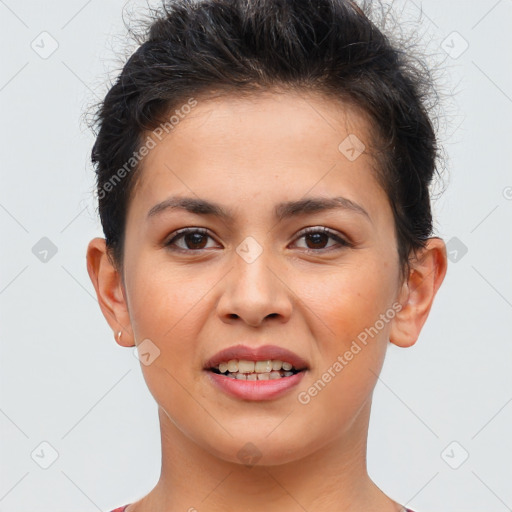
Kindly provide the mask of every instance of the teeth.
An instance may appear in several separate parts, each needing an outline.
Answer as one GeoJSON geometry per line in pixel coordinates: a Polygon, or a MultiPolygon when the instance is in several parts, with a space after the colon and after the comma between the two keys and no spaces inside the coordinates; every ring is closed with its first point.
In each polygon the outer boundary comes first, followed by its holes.
{"type": "Polygon", "coordinates": [[[237,372],[233,373],[229,372],[223,375],[230,378],[240,380],[254,381],[259,380],[274,380],[279,378],[292,376],[294,373],[291,371],[271,371],[273,372],[251,373],[243,373],[237,372]]]}
{"type": "Polygon", "coordinates": [[[273,360],[272,363],[272,370],[279,371],[277,370],[281,370],[283,362],[279,360],[273,360]]]}
{"type": "Polygon", "coordinates": [[[264,361],[260,361],[256,362],[255,366],[255,370],[257,373],[261,373],[268,372],[272,371],[272,360],[268,360],[264,361]]]}
{"type": "Polygon", "coordinates": [[[288,371],[292,370],[293,366],[291,363],[278,360],[267,360],[254,362],[254,361],[233,359],[226,362],[221,362],[217,367],[220,373],[237,373],[250,374],[254,372],[259,373],[268,373],[281,370],[288,371]]]}
{"type": "Polygon", "coordinates": [[[250,373],[254,372],[255,368],[255,363],[252,361],[243,360],[239,360],[238,363],[238,372],[243,373],[250,373]]]}
{"type": "Polygon", "coordinates": [[[255,361],[233,359],[226,362],[221,362],[215,368],[223,375],[233,379],[254,381],[259,380],[273,380],[291,376],[297,372],[291,371],[293,367],[291,363],[279,360],[268,360],[253,362],[255,361]]]}

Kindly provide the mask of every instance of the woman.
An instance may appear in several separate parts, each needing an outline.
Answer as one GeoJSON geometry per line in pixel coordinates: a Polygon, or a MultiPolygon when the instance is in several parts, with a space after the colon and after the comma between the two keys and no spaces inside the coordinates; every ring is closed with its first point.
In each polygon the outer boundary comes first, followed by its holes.
{"type": "Polygon", "coordinates": [[[415,344],[447,270],[445,243],[433,235],[429,187],[436,169],[437,140],[423,98],[429,82],[353,2],[341,0],[294,1],[280,0],[179,0],[168,4],[150,26],[146,39],[128,61],[97,112],[98,135],[91,156],[96,167],[99,210],[105,237],[90,241],[86,264],[103,313],[121,346],[137,348],[145,381],[159,407],[163,463],[159,482],[145,497],[116,510],[125,512],[245,510],[249,511],[396,512],[408,510],[381,491],[366,473],[366,446],[372,395],[389,342],[405,348],[415,344]]]}

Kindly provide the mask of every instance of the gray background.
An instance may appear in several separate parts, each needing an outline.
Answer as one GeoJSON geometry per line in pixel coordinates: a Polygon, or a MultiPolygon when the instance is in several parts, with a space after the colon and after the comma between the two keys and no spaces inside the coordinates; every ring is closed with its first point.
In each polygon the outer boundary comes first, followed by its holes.
{"type": "MultiPolygon", "coordinates": [[[[156,405],[148,390],[133,350],[119,347],[102,315],[86,270],[86,246],[91,238],[102,235],[92,194],[94,173],[87,159],[94,139],[80,119],[85,107],[105,95],[107,75],[119,65],[115,55],[124,34],[121,16],[125,1],[76,0],[32,1],[0,0],[1,65],[0,69],[1,149],[0,225],[2,232],[0,280],[1,378],[0,413],[0,511],[107,511],[142,497],[156,484],[160,469],[160,444],[156,405]]],[[[371,476],[388,495],[420,512],[482,512],[512,510],[512,439],[511,324],[512,292],[511,257],[512,185],[511,161],[512,87],[510,50],[512,46],[512,1],[403,1],[413,20],[423,8],[422,30],[445,70],[443,91],[456,94],[456,102],[448,99],[442,129],[448,168],[446,192],[434,203],[437,234],[447,241],[452,262],[417,345],[407,350],[391,346],[376,392],[370,426],[368,463],[371,476]]],[[[130,2],[128,9],[144,10],[145,2],[130,2]]]]}

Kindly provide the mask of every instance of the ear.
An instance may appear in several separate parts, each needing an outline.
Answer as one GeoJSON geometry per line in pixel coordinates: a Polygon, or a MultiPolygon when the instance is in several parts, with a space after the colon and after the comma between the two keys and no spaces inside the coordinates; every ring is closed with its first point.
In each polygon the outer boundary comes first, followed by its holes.
{"type": "Polygon", "coordinates": [[[131,346],[135,346],[133,334],[131,327],[124,286],[121,276],[112,263],[107,252],[106,241],[104,238],[95,238],[89,242],[87,250],[87,269],[91,280],[95,288],[99,304],[103,315],[114,332],[114,337],[119,345],[127,347],[131,346]],[[120,330],[122,334],[119,340],[118,336],[120,330]]]}
{"type": "Polygon", "coordinates": [[[426,247],[420,250],[410,263],[410,273],[407,279],[402,285],[398,299],[402,307],[392,320],[390,332],[390,342],[401,347],[408,347],[413,345],[417,340],[430,311],[435,296],[444,279],[447,269],[447,258],[445,242],[440,238],[434,237],[428,239],[426,247]]]}

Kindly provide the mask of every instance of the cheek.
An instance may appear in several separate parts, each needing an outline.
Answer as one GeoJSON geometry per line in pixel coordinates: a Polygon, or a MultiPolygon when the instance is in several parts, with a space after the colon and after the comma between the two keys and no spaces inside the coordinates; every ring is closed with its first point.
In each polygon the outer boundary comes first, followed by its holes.
{"type": "Polygon", "coordinates": [[[156,355],[150,364],[141,364],[141,369],[148,389],[156,402],[167,411],[172,411],[172,420],[182,430],[189,417],[204,414],[195,397],[187,390],[192,390],[190,375],[195,373],[200,363],[195,342],[199,338],[201,326],[206,320],[205,302],[208,286],[200,280],[191,279],[183,273],[164,264],[153,264],[141,265],[137,268],[151,268],[151,272],[145,271],[133,272],[130,293],[130,313],[133,331],[138,344],[145,340],[149,339],[153,345],[149,345],[156,355]]]}
{"type": "Polygon", "coordinates": [[[329,273],[328,279],[322,279],[319,284],[314,285],[312,280],[302,288],[308,290],[304,302],[308,304],[317,317],[316,324],[319,330],[315,334],[318,341],[325,340],[325,346],[321,347],[323,351],[331,353],[346,349],[357,338],[364,339],[364,333],[377,323],[378,337],[372,329],[373,338],[386,336],[389,328],[389,322],[378,322],[382,315],[391,308],[395,286],[393,273],[389,271],[390,266],[385,262],[373,261],[369,257],[367,262],[360,259],[355,263],[347,263],[329,273]]]}
{"type": "Polygon", "coordinates": [[[172,404],[173,411],[189,411],[194,404],[182,386],[190,380],[191,374],[196,375],[201,365],[201,355],[197,348],[197,341],[201,336],[201,329],[208,320],[209,297],[208,292],[212,285],[211,280],[193,279],[176,269],[164,264],[153,264],[144,268],[152,268],[151,272],[135,272],[132,276],[130,293],[131,303],[130,313],[132,326],[137,344],[147,339],[151,341],[149,345],[157,356],[149,365],[141,364],[141,369],[149,390],[158,404],[172,404]]]}
{"type": "Polygon", "coordinates": [[[202,303],[212,285],[208,280],[195,279],[175,266],[168,264],[149,261],[145,264],[141,262],[133,274],[129,291],[130,299],[130,316],[137,341],[148,337],[168,348],[177,337],[183,339],[184,330],[192,333],[199,320],[198,316],[203,310],[202,303]]]}

